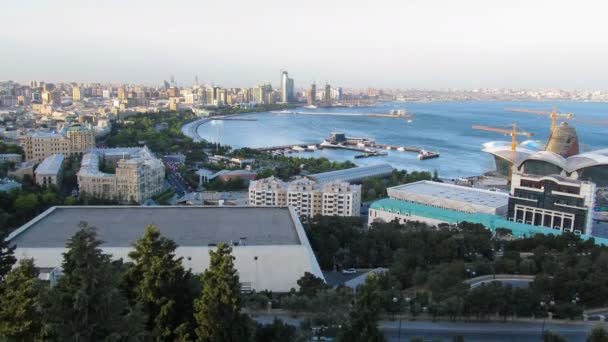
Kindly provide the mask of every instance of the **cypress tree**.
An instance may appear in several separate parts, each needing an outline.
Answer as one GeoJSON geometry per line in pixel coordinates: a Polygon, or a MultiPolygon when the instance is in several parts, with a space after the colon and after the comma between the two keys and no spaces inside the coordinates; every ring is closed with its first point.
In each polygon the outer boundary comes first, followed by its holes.
{"type": "Polygon", "coordinates": [[[158,340],[175,340],[177,336],[182,335],[188,330],[188,324],[192,316],[192,299],[188,295],[187,285],[190,275],[183,269],[182,258],[176,258],[175,253],[177,246],[172,240],[162,237],[158,228],[150,224],[146,229],[143,236],[134,244],[134,250],[128,256],[135,262],[127,271],[125,275],[126,289],[131,301],[140,305],[148,317],[147,327],[158,340]]]}
{"type": "Polygon", "coordinates": [[[64,275],[60,278],[57,285],[49,291],[44,301],[44,317],[49,330],[48,340],[67,341],[132,341],[145,340],[145,317],[139,308],[131,308],[119,287],[120,276],[118,267],[111,262],[110,254],[104,254],[99,247],[102,243],[97,238],[96,229],[90,227],[85,223],[81,223],[81,230],[68,240],[67,245],[68,250],[64,255],[62,266],[64,275]]]}
{"type": "Polygon", "coordinates": [[[242,305],[241,301],[239,277],[234,266],[234,258],[231,254],[232,248],[222,243],[217,246],[217,251],[210,250],[210,264],[201,277],[202,289],[201,296],[195,300],[195,319],[197,323],[196,329],[197,341],[204,342],[230,342],[245,341],[249,339],[248,324],[248,317],[240,312],[242,305]]]}
{"type": "Polygon", "coordinates": [[[2,289],[2,294],[0,297],[0,336],[12,341],[34,341],[41,339],[42,321],[41,313],[38,307],[38,298],[41,287],[38,278],[38,272],[35,267],[32,259],[22,259],[15,268],[6,275],[4,283],[1,285],[2,289]]]}

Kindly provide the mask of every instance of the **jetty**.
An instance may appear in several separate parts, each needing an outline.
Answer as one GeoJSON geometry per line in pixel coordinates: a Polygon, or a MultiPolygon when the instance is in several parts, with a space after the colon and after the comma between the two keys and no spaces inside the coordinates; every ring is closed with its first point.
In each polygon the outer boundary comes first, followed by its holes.
{"type": "Polygon", "coordinates": [[[277,114],[282,114],[305,115],[340,116],[357,117],[372,117],[395,118],[413,118],[413,115],[409,114],[395,114],[373,113],[349,113],[327,112],[316,112],[296,111],[282,110],[280,111],[273,111],[270,113],[277,114]]]}

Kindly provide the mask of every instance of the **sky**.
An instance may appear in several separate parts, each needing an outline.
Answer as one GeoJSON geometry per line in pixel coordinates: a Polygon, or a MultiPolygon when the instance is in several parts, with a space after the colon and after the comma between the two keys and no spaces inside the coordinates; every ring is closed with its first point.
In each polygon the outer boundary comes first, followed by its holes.
{"type": "Polygon", "coordinates": [[[281,70],[287,70],[295,80],[296,87],[305,87],[313,81],[346,87],[411,88],[458,88],[499,87],[522,88],[608,89],[608,0],[340,0],[197,0],[103,0],[21,0],[4,2],[0,14],[0,79],[27,82],[31,80],[160,84],[174,74],[178,85],[192,85],[196,74],[201,83],[233,87],[269,82],[278,87],[281,70]]]}

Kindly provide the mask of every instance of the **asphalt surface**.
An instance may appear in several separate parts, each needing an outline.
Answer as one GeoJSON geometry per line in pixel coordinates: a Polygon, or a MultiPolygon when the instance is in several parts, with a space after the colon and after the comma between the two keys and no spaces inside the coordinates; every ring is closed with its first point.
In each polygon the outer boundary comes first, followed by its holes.
{"type": "MultiPolygon", "coordinates": [[[[393,321],[380,321],[378,326],[389,342],[408,342],[414,337],[422,337],[426,340],[452,342],[455,336],[462,336],[466,342],[517,342],[540,341],[543,327],[543,321],[519,322],[508,322],[504,323],[496,322],[481,323],[477,322],[449,322],[416,321],[402,320],[400,325],[399,320],[393,321]]],[[[587,335],[598,322],[587,322],[555,323],[545,322],[544,329],[563,335],[568,341],[577,342],[585,342],[587,335]]],[[[270,324],[275,317],[280,319],[289,324],[299,327],[300,319],[285,315],[276,316],[272,315],[256,315],[253,319],[264,324],[270,324]]]]}

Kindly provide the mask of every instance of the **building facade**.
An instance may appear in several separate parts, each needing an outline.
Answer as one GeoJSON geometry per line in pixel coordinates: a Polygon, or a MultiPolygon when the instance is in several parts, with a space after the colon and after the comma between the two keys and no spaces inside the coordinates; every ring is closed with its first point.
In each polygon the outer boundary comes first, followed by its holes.
{"type": "Polygon", "coordinates": [[[305,178],[298,178],[288,183],[273,177],[251,182],[249,188],[249,204],[253,206],[292,206],[299,216],[312,217],[316,215],[333,216],[359,216],[361,203],[361,186],[339,181],[321,184],[311,179],[305,178]]]}
{"type": "Polygon", "coordinates": [[[508,219],[517,222],[540,226],[548,227],[553,229],[581,234],[591,234],[591,229],[596,186],[594,183],[581,181],[556,175],[543,176],[522,174],[513,174],[508,210],[508,219]]]}
{"type": "Polygon", "coordinates": [[[59,133],[38,132],[25,136],[21,141],[21,145],[24,151],[26,161],[34,160],[41,161],[54,154],[73,155],[78,155],[82,154],[90,149],[95,147],[95,131],[92,127],[76,126],[63,128],[59,133]]]}
{"type": "Polygon", "coordinates": [[[52,185],[59,186],[61,182],[62,177],[62,173],[64,158],[64,154],[54,154],[44,159],[36,168],[34,172],[35,176],[35,180],[38,185],[43,186],[47,186],[52,185]]]}
{"type": "Polygon", "coordinates": [[[115,199],[123,203],[134,202],[140,203],[163,191],[165,171],[164,166],[160,160],[154,157],[147,147],[141,148],[123,148],[95,150],[84,155],[81,164],[81,168],[77,175],[79,191],[101,198],[115,199]],[[99,168],[103,165],[115,168],[115,174],[104,172],[99,168]]]}

